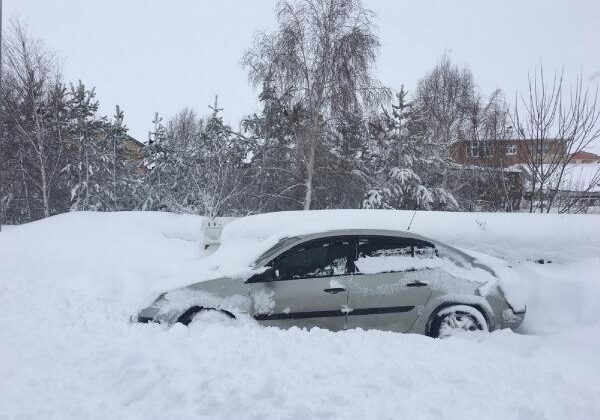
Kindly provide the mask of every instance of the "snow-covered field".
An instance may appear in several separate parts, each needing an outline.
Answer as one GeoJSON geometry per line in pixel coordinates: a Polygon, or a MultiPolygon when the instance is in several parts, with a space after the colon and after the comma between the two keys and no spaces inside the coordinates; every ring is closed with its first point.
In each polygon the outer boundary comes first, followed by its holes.
{"type": "MultiPolygon", "coordinates": [[[[206,270],[202,250],[202,217],[152,213],[74,213],[4,230],[0,233],[0,419],[67,419],[328,418],[496,419],[599,419],[600,411],[600,216],[434,213],[419,212],[410,230],[451,244],[508,259],[527,280],[528,314],[520,332],[501,331],[436,340],[421,336],[357,330],[336,333],[320,330],[281,330],[243,323],[178,326],[165,330],[159,326],[130,324],[128,318],[158,291],[191,280],[206,270]],[[536,264],[538,259],[551,260],[551,264],[536,264]]],[[[242,248],[246,237],[256,237],[265,227],[294,229],[289,214],[254,216],[250,221],[229,223],[223,235],[224,245],[242,248]]],[[[304,213],[303,218],[332,227],[341,221],[365,219],[360,210],[304,213]]],[[[413,212],[373,212],[371,224],[407,228],[413,212]]]]}

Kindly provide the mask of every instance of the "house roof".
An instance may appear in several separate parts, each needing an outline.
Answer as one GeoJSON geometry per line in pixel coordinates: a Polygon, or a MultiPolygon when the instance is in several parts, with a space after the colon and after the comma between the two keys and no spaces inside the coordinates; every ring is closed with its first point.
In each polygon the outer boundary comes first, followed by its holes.
{"type": "Polygon", "coordinates": [[[139,141],[133,137],[127,134],[126,141],[132,142],[136,144],[141,147],[145,146],[145,144],[139,141]]]}
{"type": "Polygon", "coordinates": [[[585,160],[596,160],[600,161],[600,155],[595,154],[590,152],[582,151],[581,151],[574,153],[571,157],[572,159],[585,160]]]}

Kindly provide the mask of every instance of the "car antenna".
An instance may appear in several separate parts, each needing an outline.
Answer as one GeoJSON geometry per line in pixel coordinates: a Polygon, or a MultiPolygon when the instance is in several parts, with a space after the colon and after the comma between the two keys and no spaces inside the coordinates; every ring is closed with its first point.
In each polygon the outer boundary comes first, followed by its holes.
{"type": "Polygon", "coordinates": [[[414,218],[417,212],[417,209],[415,209],[412,216],[408,226],[407,228],[407,232],[408,230],[409,232],[412,225],[414,218]]]}

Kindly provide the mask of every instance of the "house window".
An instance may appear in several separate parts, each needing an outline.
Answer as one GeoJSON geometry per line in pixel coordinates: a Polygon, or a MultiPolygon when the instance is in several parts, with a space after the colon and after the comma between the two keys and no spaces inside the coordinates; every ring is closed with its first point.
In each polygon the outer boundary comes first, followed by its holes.
{"type": "Polygon", "coordinates": [[[510,144],[506,146],[506,155],[512,156],[517,154],[517,145],[515,144],[510,144]]]}
{"type": "Polygon", "coordinates": [[[468,155],[471,157],[488,157],[492,156],[492,147],[486,142],[470,142],[467,147],[468,155]]]}

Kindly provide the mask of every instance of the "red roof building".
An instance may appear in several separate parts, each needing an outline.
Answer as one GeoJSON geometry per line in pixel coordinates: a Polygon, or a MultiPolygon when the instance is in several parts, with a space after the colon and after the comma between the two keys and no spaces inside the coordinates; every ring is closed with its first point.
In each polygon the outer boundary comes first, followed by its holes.
{"type": "Polygon", "coordinates": [[[583,164],[594,163],[600,163],[600,155],[597,155],[593,153],[584,151],[579,151],[581,152],[574,153],[571,158],[573,163],[579,163],[583,164]]]}

